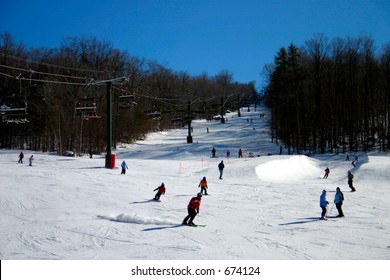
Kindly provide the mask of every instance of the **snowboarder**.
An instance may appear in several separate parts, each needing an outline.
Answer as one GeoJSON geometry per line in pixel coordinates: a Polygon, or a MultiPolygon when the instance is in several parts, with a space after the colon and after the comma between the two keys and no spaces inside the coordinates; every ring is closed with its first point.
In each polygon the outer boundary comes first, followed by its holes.
{"type": "Polygon", "coordinates": [[[220,175],[219,179],[222,179],[223,171],[223,170],[225,166],[222,160],[218,165],[218,170],[219,168],[220,175]]]}
{"type": "Polygon", "coordinates": [[[343,211],[342,210],[342,206],[344,198],[343,194],[338,186],[336,189],[335,199],[334,197],[334,202],[338,211],[338,216],[336,217],[344,217],[343,211]]]}
{"type": "Polygon", "coordinates": [[[325,217],[327,210],[327,206],[329,203],[326,199],[326,190],[323,190],[321,195],[320,198],[320,206],[322,210],[321,217],[320,219],[322,220],[326,220],[326,217],[325,217]]]}
{"type": "Polygon", "coordinates": [[[202,195],[201,193],[198,193],[196,197],[191,198],[191,199],[187,207],[188,213],[188,214],[185,218],[182,223],[184,225],[196,226],[193,222],[194,219],[197,214],[199,214],[199,210],[201,201],[202,195]]]}
{"type": "Polygon", "coordinates": [[[212,149],[212,157],[215,158],[216,156],[216,151],[214,147],[212,149]]]}
{"type": "Polygon", "coordinates": [[[242,150],[243,149],[239,148],[238,155],[239,158],[243,158],[242,154],[242,150]]]}
{"type": "Polygon", "coordinates": [[[351,171],[348,171],[348,184],[351,190],[351,192],[355,192],[356,190],[353,186],[353,182],[354,176],[351,171]]]}
{"type": "Polygon", "coordinates": [[[154,199],[155,200],[159,200],[161,195],[164,195],[166,190],[165,185],[164,183],[161,183],[161,185],[155,189],[154,190],[154,191],[158,191],[155,196],[154,199]]]}
{"type": "Polygon", "coordinates": [[[325,170],[325,174],[323,178],[325,179],[328,178],[329,172],[330,174],[330,169],[327,167],[325,170]]]}
{"type": "Polygon", "coordinates": [[[29,166],[32,166],[32,162],[34,159],[32,154],[31,157],[29,159],[29,166]]]}
{"type": "Polygon", "coordinates": [[[125,161],[123,161],[121,165],[122,170],[121,173],[122,174],[126,174],[126,169],[128,169],[128,167],[125,161]]]}
{"type": "Polygon", "coordinates": [[[198,188],[199,186],[201,189],[201,193],[203,194],[204,192],[204,195],[208,195],[207,190],[208,189],[206,177],[202,177],[204,178],[200,181],[198,188]]]}
{"type": "Polygon", "coordinates": [[[19,163],[23,164],[23,160],[24,156],[23,152],[20,152],[19,157],[18,155],[19,159],[18,163],[19,163]]]}

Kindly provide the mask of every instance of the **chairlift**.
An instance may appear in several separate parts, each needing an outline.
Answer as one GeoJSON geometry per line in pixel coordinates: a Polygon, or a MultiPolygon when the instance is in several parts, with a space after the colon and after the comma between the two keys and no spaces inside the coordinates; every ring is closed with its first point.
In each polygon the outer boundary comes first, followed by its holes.
{"type": "Polygon", "coordinates": [[[120,97],[119,95],[118,102],[119,108],[131,108],[135,106],[136,104],[135,100],[135,96],[133,95],[121,95],[120,97]]]}
{"type": "Polygon", "coordinates": [[[151,119],[156,119],[161,117],[161,112],[157,111],[151,111],[153,112],[148,112],[147,114],[150,120],[151,119]]]}
{"type": "Polygon", "coordinates": [[[90,97],[85,97],[81,99],[80,99],[78,103],[76,104],[75,109],[75,113],[76,117],[77,117],[84,120],[93,119],[99,119],[102,117],[97,115],[96,106],[96,98],[90,97]]]}
{"type": "Polygon", "coordinates": [[[26,96],[22,95],[17,95],[13,94],[13,95],[7,97],[0,100],[0,112],[1,120],[4,122],[22,123],[29,122],[26,118],[27,114],[27,101],[26,96]]]}

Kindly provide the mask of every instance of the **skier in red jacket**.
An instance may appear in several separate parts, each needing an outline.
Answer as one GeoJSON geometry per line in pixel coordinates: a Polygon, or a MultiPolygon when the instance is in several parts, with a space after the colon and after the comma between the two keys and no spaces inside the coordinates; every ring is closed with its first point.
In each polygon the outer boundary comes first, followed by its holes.
{"type": "Polygon", "coordinates": [[[161,195],[163,194],[164,195],[166,190],[165,187],[164,183],[161,183],[161,185],[155,189],[154,190],[154,191],[158,190],[158,191],[155,196],[154,199],[155,200],[159,200],[161,195]]]}
{"type": "Polygon", "coordinates": [[[196,226],[193,222],[193,221],[195,217],[199,212],[199,208],[200,206],[202,194],[198,192],[197,196],[192,198],[189,203],[187,208],[188,210],[188,214],[183,221],[183,223],[181,224],[185,225],[196,226]],[[187,222],[188,220],[188,224],[187,222]]]}

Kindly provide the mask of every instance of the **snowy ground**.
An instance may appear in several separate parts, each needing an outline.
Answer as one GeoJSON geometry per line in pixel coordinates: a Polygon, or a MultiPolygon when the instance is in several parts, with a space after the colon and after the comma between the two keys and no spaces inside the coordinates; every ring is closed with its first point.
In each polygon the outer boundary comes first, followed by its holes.
{"type": "Polygon", "coordinates": [[[26,157],[33,153],[35,158],[33,166],[17,164],[19,151],[0,150],[0,260],[60,259],[91,260],[160,260],[311,260],[390,260],[390,172],[390,157],[377,154],[359,154],[359,162],[355,168],[345,159],[345,155],[320,155],[313,157],[279,155],[279,146],[271,143],[266,124],[268,117],[260,118],[259,113],[268,113],[262,108],[249,112],[244,108],[239,119],[236,113],[229,113],[227,123],[199,121],[193,121],[193,144],[186,144],[187,128],[149,135],[146,140],[116,151],[118,167],[123,159],[130,166],[127,175],[120,175],[120,169],[104,169],[104,156],[70,158],[44,153],[25,151],[26,157]],[[198,184],[203,176],[207,176],[210,196],[203,196],[200,213],[195,219],[195,223],[208,225],[204,227],[193,228],[179,225],[186,215],[188,201],[199,191],[198,184]],[[319,196],[324,188],[328,191],[328,214],[333,217],[337,214],[333,201],[336,187],[340,187],[345,195],[344,218],[331,218],[320,222],[319,196]],[[159,202],[149,201],[155,194],[154,190],[163,181],[168,191],[159,202]],[[349,169],[354,173],[357,192],[349,192],[346,176],[349,169]],[[223,159],[225,164],[223,179],[219,181],[217,165],[223,159]],[[327,166],[331,171],[328,179],[321,179],[327,166]],[[245,156],[242,160],[237,157],[237,151],[241,146],[245,156]],[[210,158],[212,146],[216,148],[218,158],[210,158]],[[228,148],[232,158],[225,158],[228,148]],[[252,152],[254,157],[247,157],[252,152]]]}

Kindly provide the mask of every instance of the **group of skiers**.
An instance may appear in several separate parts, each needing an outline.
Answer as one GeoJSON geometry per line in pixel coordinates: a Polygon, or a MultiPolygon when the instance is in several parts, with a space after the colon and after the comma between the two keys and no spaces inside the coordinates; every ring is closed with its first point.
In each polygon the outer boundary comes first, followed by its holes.
{"type": "MultiPolygon", "coordinates": [[[[208,195],[207,191],[208,187],[206,177],[203,177],[198,186],[202,189],[201,190],[195,197],[192,197],[187,206],[187,210],[188,214],[184,219],[182,223],[183,225],[196,226],[193,221],[195,217],[199,212],[201,200],[204,192],[204,195],[208,195]]],[[[166,190],[165,185],[164,183],[160,183],[162,184],[152,191],[158,191],[153,199],[153,200],[158,201],[159,201],[160,197],[165,194],[166,190]]]]}
{"type": "MultiPolygon", "coordinates": [[[[216,150],[214,146],[211,151],[212,156],[210,157],[215,158],[216,156],[216,150]]],[[[238,153],[238,158],[243,158],[243,152],[241,148],[239,148],[238,153]]],[[[226,156],[229,160],[230,156],[230,152],[231,151],[227,150],[226,155],[226,156]]]]}
{"type": "MultiPolygon", "coordinates": [[[[335,217],[344,217],[344,215],[342,209],[342,205],[344,200],[344,196],[339,187],[336,188],[336,193],[334,199],[334,203],[336,206],[337,211],[338,209],[338,215],[335,217]]],[[[327,191],[325,190],[323,190],[321,195],[320,198],[320,206],[322,210],[321,215],[321,220],[326,220],[327,206],[329,203],[326,198],[326,195],[327,191]]]]}
{"type": "MultiPolygon", "coordinates": [[[[344,217],[344,214],[342,208],[343,203],[344,199],[344,195],[339,187],[336,188],[336,193],[334,199],[334,203],[338,211],[338,215],[335,217],[344,217]]],[[[322,210],[321,215],[321,220],[326,220],[327,206],[329,203],[326,199],[326,190],[323,190],[321,195],[320,196],[320,206],[322,210]]],[[[347,176],[347,180],[349,188],[350,186],[351,192],[355,192],[356,190],[354,186],[353,185],[353,181],[354,177],[353,173],[349,170],[347,176]]],[[[330,174],[330,169],[327,167],[325,171],[324,179],[328,178],[329,172],[330,174]]]]}
{"type": "MultiPolygon", "coordinates": [[[[25,154],[21,151],[18,157],[19,158],[18,163],[23,164],[24,155],[25,154]]],[[[29,159],[29,166],[32,166],[32,163],[34,159],[33,155],[31,155],[29,159]]]]}

